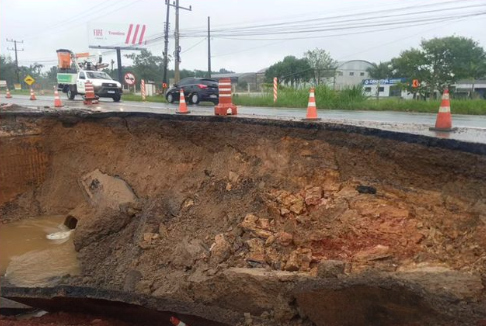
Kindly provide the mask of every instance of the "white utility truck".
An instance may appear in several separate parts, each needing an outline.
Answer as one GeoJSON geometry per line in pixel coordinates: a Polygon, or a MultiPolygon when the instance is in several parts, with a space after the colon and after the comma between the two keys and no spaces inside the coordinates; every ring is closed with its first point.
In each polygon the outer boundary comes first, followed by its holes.
{"type": "Polygon", "coordinates": [[[58,86],[58,90],[67,94],[68,99],[73,100],[78,95],[85,96],[85,83],[89,81],[93,84],[96,97],[104,97],[111,98],[116,102],[120,101],[122,94],[122,88],[120,83],[114,80],[106,73],[100,70],[107,67],[107,64],[103,64],[101,55],[98,56],[97,62],[93,62],[93,57],[88,53],[74,54],[71,50],[61,49],[56,51],[58,56],[58,71],[57,76],[58,86]]]}

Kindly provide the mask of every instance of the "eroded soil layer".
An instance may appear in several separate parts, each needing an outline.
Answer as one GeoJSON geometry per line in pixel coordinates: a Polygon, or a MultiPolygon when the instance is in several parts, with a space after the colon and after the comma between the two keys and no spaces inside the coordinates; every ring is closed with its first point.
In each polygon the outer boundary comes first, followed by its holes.
{"type": "Polygon", "coordinates": [[[486,318],[485,298],[486,250],[486,153],[483,145],[386,132],[357,127],[279,121],[116,113],[93,115],[42,115],[17,113],[2,115],[0,141],[1,218],[4,223],[29,216],[64,214],[79,221],[73,235],[83,275],[53,280],[52,286],[63,285],[102,289],[207,307],[205,315],[200,310],[184,313],[227,324],[238,322],[249,324],[383,325],[474,324],[486,318]]]}

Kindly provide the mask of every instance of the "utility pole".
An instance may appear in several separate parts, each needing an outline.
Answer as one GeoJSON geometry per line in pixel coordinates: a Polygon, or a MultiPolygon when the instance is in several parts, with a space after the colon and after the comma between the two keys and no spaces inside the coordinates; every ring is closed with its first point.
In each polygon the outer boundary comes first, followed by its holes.
{"type": "Polygon", "coordinates": [[[208,78],[211,78],[211,51],[210,30],[210,18],[208,15],[208,78]]]}
{"type": "Polygon", "coordinates": [[[22,51],[24,51],[24,49],[20,50],[17,49],[17,43],[23,44],[23,39],[22,41],[18,41],[13,39],[8,39],[5,41],[9,42],[13,42],[14,44],[14,49],[8,48],[8,50],[13,51],[15,51],[15,59],[16,67],[17,83],[20,83],[19,67],[18,62],[18,56],[17,52],[22,51]]]}
{"type": "Polygon", "coordinates": [[[121,54],[121,48],[119,47],[115,47],[116,53],[117,58],[118,80],[122,85],[124,84],[122,67],[121,54]]]}
{"type": "Polygon", "coordinates": [[[187,10],[188,11],[192,11],[192,5],[187,8],[179,6],[179,0],[175,0],[175,3],[169,5],[175,7],[175,15],[176,13],[175,22],[175,30],[174,34],[175,38],[175,49],[174,53],[175,71],[175,77],[174,77],[176,84],[180,79],[180,73],[179,69],[180,57],[180,52],[181,50],[179,44],[179,9],[187,10]]]}
{"type": "Polygon", "coordinates": [[[164,47],[164,66],[163,79],[163,83],[165,83],[168,85],[167,73],[168,65],[168,54],[169,34],[169,22],[170,0],[166,0],[167,9],[166,10],[165,34],[164,47]]]}

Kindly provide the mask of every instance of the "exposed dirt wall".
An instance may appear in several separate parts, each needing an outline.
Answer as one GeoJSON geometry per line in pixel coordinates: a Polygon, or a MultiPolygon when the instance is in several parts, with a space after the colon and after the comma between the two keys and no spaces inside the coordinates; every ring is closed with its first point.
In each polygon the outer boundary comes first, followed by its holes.
{"type": "Polygon", "coordinates": [[[411,291],[410,295],[386,301],[400,293],[391,287],[386,292],[359,282],[354,290],[363,299],[361,308],[355,309],[355,325],[367,325],[370,302],[365,296],[383,298],[375,302],[376,315],[382,324],[406,324],[462,318],[465,324],[485,318],[485,311],[473,305],[484,300],[484,280],[486,261],[486,156],[481,154],[483,148],[416,137],[385,134],[357,128],[313,127],[307,124],[242,120],[161,118],[153,116],[114,116],[109,117],[9,117],[1,119],[0,158],[2,167],[30,159],[29,152],[14,150],[7,144],[34,144],[43,159],[32,165],[44,172],[26,172],[23,178],[16,178],[14,173],[2,173],[2,181],[15,185],[2,192],[1,219],[7,221],[42,214],[70,214],[81,220],[74,237],[84,274],[68,282],[211,305],[257,316],[260,323],[313,322],[317,324],[343,324],[336,314],[321,315],[325,308],[343,306],[353,289],[344,286],[341,295],[330,296],[328,283],[316,291],[315,311],[299,305],[311,306],[309,295],[296,292],[296,285],[324,278],[337,284],[348,278],[361,277],[367,273],[383,273],[411,291]],[[138,199],[118,211],[91,205],[81,184],[82,177],[96,170],[125,181],[138,199]],[[470,306],[464,314],[441,310],[446,303],[434,299],[441,286],[429,280],[430,275],[451,282],[448,291],[439,294],[470,306]],[[409,310],[414,312],[410,318],[402,318],[409,310]]]}

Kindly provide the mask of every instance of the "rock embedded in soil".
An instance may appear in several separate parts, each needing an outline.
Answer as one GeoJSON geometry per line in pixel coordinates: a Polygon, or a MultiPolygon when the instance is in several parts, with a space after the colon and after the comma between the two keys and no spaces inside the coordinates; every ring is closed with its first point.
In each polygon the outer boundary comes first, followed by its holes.
{"type": "Polygon", "coordinates": [[[344,274],[345,268],[345,262],[336,260],[324,260],[319,263],[317,267],[317,276],[323,278],[335,278],[339,276],[340,275],[344,274]]]}
{"type": "Polygon", "coordinates": [[[215,236],[215,241],[211,246],[210,251],[211,253],[210,258],[210,262],[213,264],[217,264],[221,263],[226,260],[229,256],[231,252],[231,246],[223,234],[219,234],[215,236]]]}
{"type": "Polygon", "coordinates": [[[321,202],[322,197],[323,193],[322,188],[318,186],[315,187],[311,186],[307,186],[305,190],[305,203],[308,205],[319,205],[321,202]]]}

